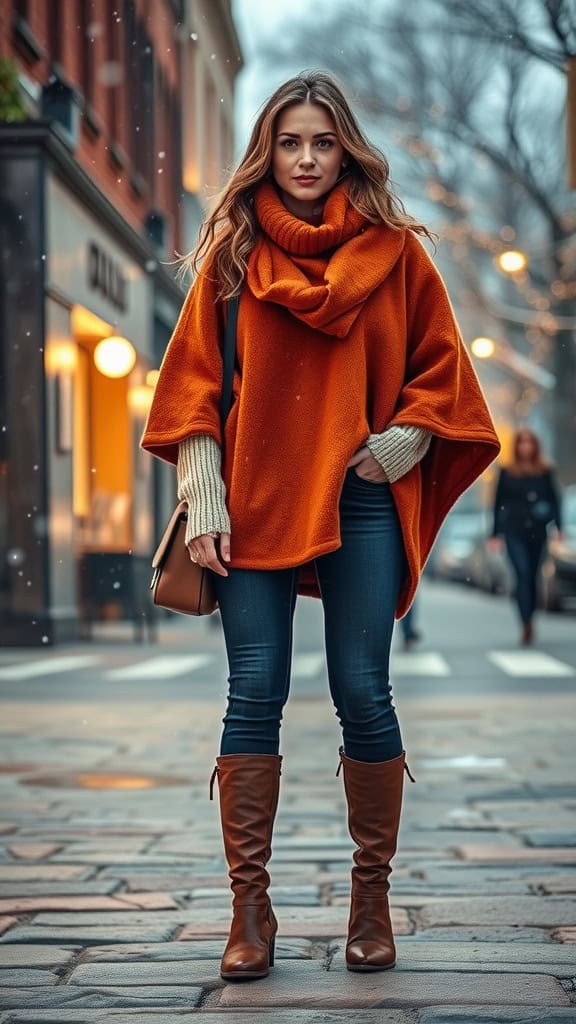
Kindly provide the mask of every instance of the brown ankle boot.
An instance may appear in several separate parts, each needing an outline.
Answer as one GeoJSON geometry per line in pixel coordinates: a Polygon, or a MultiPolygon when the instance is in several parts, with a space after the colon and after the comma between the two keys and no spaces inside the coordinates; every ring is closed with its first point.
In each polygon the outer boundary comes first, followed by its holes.
{"type": "Polygon", "coordinates": [[[270,880],[266,867],[271,855],[272,830],[278,802],[282,758],[278,755],[234,754],[218,756],[211,781],[210,796],[214,777],[218,778],[222,831],[233,896],[233,918],[230,933],[221,964],[221,976],[226,980],[255,979],[265,977],[274,963],[274,948],[277,923],[267,892],[270,880]]]}
{"type": "Polygon", "coordinates": [[[533,643],[534,635],[533,624],[530,622],[524,624],[521,636],[521,646],[528,646],[533,643]]]}
{"type": "Polygon", "coordinates": [[[356,761],[346,756],[340,747],[340,765],[344,770],[344,784],[348,806],[348,822],[350,834],[358,846],[353,855],[355,865],[352,871],[352,888],[346,957],[347,968],[352,971],[380,971],[395,967],[396,957],[388,900],[390,862],[396,851],[401,809],[404,771],[413,779],[406,764],[404,753],[391,761],[374,763],[356,761]]]}

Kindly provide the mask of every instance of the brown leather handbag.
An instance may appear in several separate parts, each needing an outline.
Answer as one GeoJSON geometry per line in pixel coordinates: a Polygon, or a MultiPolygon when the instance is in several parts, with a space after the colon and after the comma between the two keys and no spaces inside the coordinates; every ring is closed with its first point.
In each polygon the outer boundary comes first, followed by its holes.
{"type": "MultiPolygon", "coordinates": [[[[153,573],[150,587],[154,604],[182,614],[209,615],[217,609],[217,603],[211,571],[193,562],[185,543],[185,535],[188,512],[186,501],[180,500],[172,514],[156,550],[152,562],[153,573]]],[[[236,344],[236,330],[239,300],[237,295],[229,301],[223,350],[223,381],[220,408],[221,419],[224,427],[232,402],[232,390],[236,344]]]]}
{"type": "Polygon", "coordinates": [[[150,586],[154,604],[185,614],[206,615],[215,611],[217,602],[209,570],[192,561],[185,543],[185,535],[187,519],[187,503],[182,500],[177,505],[165,530],[152,561],[153,574],[150,586]]]}

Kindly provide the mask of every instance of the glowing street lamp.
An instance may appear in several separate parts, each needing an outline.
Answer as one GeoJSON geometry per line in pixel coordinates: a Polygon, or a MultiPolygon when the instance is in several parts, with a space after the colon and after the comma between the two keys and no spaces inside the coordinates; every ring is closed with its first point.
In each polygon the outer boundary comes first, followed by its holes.
{"type": "Polygon", "coordinates": [[[45,351],[45,363],[47,372],[54,376],[57,374],[74,374],[77,364],[77,347],[75,343],[68,339],[51,340],[45,351]]]}
{"type": "Polygon", "coordinates": [[[496,257],[496,263],[500,270],[505,273],[512,274],[520,272],[526,268],[528,261],[526,254],[518,250],[510,249],[502,252],[496,257]]]}
{"type": "Polygon", "coordinates": [[[488,337],[476,337],[471,343],[471,348],[472,352],[477,358],[486,359],[491,357],[495,354],[496,346],[494,340],[488,337]]]}
{"type": "Polygon", "coordinates": [[[474,356],[481,359],[494,358],[494,361],[508,368],[517,376],[529,380],[544,390],[552,390],[556,383],[556,377],[544,368],[533,363],[529,358],[502,342],[497,343],[490,337],[477,337],[470,343],[471,350],[474,356]]]}
{"type": "Polygon", "coordinates": [[[112,378],[120,378],[128,375],[134,367],[136,360],[136,352],[134,347],[128,339],[120,336],[111,336],[99,342],[94,351],[94,361],[97,368],[103,375],[112,378]]]}

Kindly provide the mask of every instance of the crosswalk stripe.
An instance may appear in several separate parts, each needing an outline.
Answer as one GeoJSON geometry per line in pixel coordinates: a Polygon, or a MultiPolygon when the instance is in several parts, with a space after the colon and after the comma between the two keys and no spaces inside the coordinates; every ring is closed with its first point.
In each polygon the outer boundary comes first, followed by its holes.
{"type": "Polygon", "coordinates": [[[0,680],[18,680],[70,671],[91,666],[100,660],[99,655],[68,655],[70,656],[49,657],[7,666],[0,668],[0,680]]]}
{"type": "MultiPolygon", "coordinates": [[[[187,655],[161,655],[102,672],[103,679],[114,681],[172,678],[199,670],[215,662],[215,654],[198,653],[187,655]]],[[[562,677],[567,678],[576,676],[576,668],[571,665],[541,651],[533,650],[493,650],[484,653],[488,660],[504,673],[512,677],[562,677]]],[[[94,667],[106,656],[102,654],[49,656],[28,661],[0,666],[0,681],[14,681],[53,675],[94,667]]],[[[393,651],[391,658],[391,676],[422,677],[448,677],[453,674],[449,663],[438,651],[393,651]]],[[[321,651],[295,654],[293,659],[292,674],[294,678],[313,679],[325,669],[325,653],[321,651]]]]}
{"type": "Polygon", "coordinates": [[[451,675],[451,669],[443,656],[436,652],[394,652],[391,657],[391,671],[392,675],[445,677],[451,675]]]}
{"type": "Polygon", "coordinates": [[[576,675],[576,669],[569,665],[543,652],[533,650],[529,651],[514,650],[512,651],[494,651],[488,652],[488,658],[508,675],[518,677],[570,677],[576,675]]]}
{"type": "Polygon", "coordinates": [[[295,677],[312,678],[318,675],[325,663],[325,657],[323,653],[313,653],[311,654],[301,654],[295,655],[293,660],[292,675],[295,677]]]}
{"type": "Polygon", "coordinates": [[[213,659],[211,655],[203,654],[181,656],[173,655],[159,656],[148,659],[106,672],[104,678],[111,681],[121,681],[133,679],[148,679],[152,678],[159,679],[170,678],[190,672],[203,667],[210,663],[213,659]]]}

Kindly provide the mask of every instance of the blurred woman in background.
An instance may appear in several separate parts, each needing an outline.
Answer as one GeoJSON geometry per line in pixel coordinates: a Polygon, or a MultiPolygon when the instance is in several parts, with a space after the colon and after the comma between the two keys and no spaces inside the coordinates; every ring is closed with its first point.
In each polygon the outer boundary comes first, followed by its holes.
{"type": "Polygon", "coordinates": [[[523,428],[515,432],[512,461],[508,466],[501,469],[495,493],[493,539],[496,546],[503,537],[516,582],[514,595],[522,625],[521,643],[528,646],[533,640],[533,617],[537,606],[538,574],[546,542],[549,523],[553,522],[560,534],[561,530],[561,516],[558,489],[552,467],[542,454],[540,440],[531,429],[523,428]]]}

